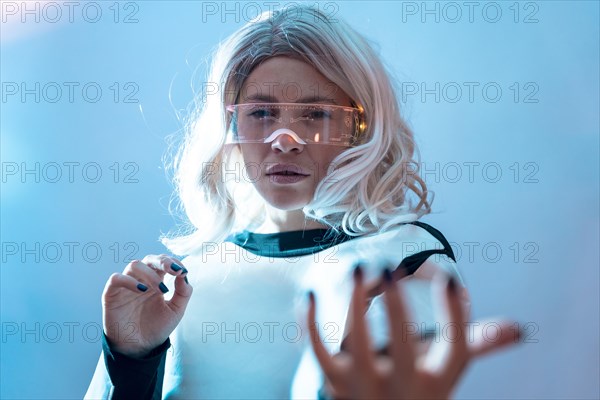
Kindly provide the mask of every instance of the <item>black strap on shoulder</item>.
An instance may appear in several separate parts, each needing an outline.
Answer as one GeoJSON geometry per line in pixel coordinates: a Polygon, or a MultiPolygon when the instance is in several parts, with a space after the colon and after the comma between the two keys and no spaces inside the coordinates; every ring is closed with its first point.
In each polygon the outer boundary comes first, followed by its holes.
{"type": "Polygon", "coordinates": [[[425,250],[411,255],[403,259],[396,270],[403,270],[405,275],[412,275],[432,254],[442,254],[447,256],[456,262],[455,256],[449,243],[440,231],[425,223],[418,221],[414,221],[409,223],[418,226],[426,230],[440,242],[445,247],[442,249],[435,249],[425,250]]]}
{"type": "Polygon", "coordinates": [[[438,230],[430,225],[419,221],[416,221],[409,223],[418,226],[426,230],[439,241],[444,246],[444,250],[446,251],[448,256],[455,262],[456,262],[455,256],[451,247],[449,243],[442,233],[438,230]]]}
{"type": "MultiPolygon", "coordinates": [[[[396,281],[401,279],[406,276],[414,274],[417,270],[431,255],[438,254],[446,255],[456,263],[456,259],[449,243],[440,231],[425,223],[419,221],[415,221],[409,223],[420,227],[424,229],[437,239],[444,247],[443,249],[435,249],[425,250],[411,255],[404,258],[396,268],[391,271],[393,279],[396,281]]],[[[371,299],[384,292],[384,286],[383,281],[379,281],[371,287],[367,289],[367,297],[371,299]]]]}

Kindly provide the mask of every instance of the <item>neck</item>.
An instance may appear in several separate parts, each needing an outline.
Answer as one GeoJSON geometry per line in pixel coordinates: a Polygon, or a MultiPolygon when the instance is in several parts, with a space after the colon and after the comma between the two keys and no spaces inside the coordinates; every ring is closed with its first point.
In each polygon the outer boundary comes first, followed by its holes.
{"type": "Polygon", "coordinates": [[[267,205],[266,208],[266,218],[263,224],[253,231],[256,233],[276,233],[294,231],[327,228],[329,227],[313,219],[307,218],[301,209],[297,210],[280,210],[267,205]]]}

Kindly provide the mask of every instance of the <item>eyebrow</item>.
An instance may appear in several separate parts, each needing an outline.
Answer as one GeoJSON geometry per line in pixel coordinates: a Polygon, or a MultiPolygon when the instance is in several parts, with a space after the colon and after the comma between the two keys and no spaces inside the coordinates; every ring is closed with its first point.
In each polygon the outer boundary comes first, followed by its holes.
{"type": "MultiPolygon", "coordinates": [[[[307,96],[299,99],[294,103],[324,103],[337,105],[338,104],[334,99],[321,97],[313,95],[311,96],[307,96]]],[[[277,99],[272,96],[268,95],[254,94],[256,95],[251,95],[245,98],[246,101],[257,101],[269,103],[278,103],[277,99]]]]}

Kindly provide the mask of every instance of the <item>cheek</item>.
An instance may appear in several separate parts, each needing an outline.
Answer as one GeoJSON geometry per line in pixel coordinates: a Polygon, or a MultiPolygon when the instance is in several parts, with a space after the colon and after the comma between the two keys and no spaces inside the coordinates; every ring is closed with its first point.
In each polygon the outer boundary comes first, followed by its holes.
{"type": "Polygon", "coordinates": [[[239,145],[243,164],[248,168],[255,169],[260,166],[261,160],[263,160],[265,156],[265,145],[257,144],[245,144],[239,145]]]}
{"type": "Polygon", "coordinates": [[[346,149],[344,148],[334,148],[332,149],[326,148],[320,150],[316,150],[313,156],[314,161],[315,159],[316,169],[321,179],[326,175],[334,159],[346,149]]]}

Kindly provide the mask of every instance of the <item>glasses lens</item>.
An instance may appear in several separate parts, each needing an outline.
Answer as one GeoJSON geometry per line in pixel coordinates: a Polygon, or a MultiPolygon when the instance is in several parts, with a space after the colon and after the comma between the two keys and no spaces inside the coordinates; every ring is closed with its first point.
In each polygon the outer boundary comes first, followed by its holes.
{"type": "Polygon", "coordinates": [[[257,103],[232,105],[227,108],[232,114],[231,122],[227,136],[227,143],[266,143],[265,139],[269,138],[274,131],[283,128],[287,128],[294,131],[302,140],[309,144],[325,144],[345,146],[351,146],[357,137],[358,129],[358,109],[348,107],[314,104],[257,103]]]}

